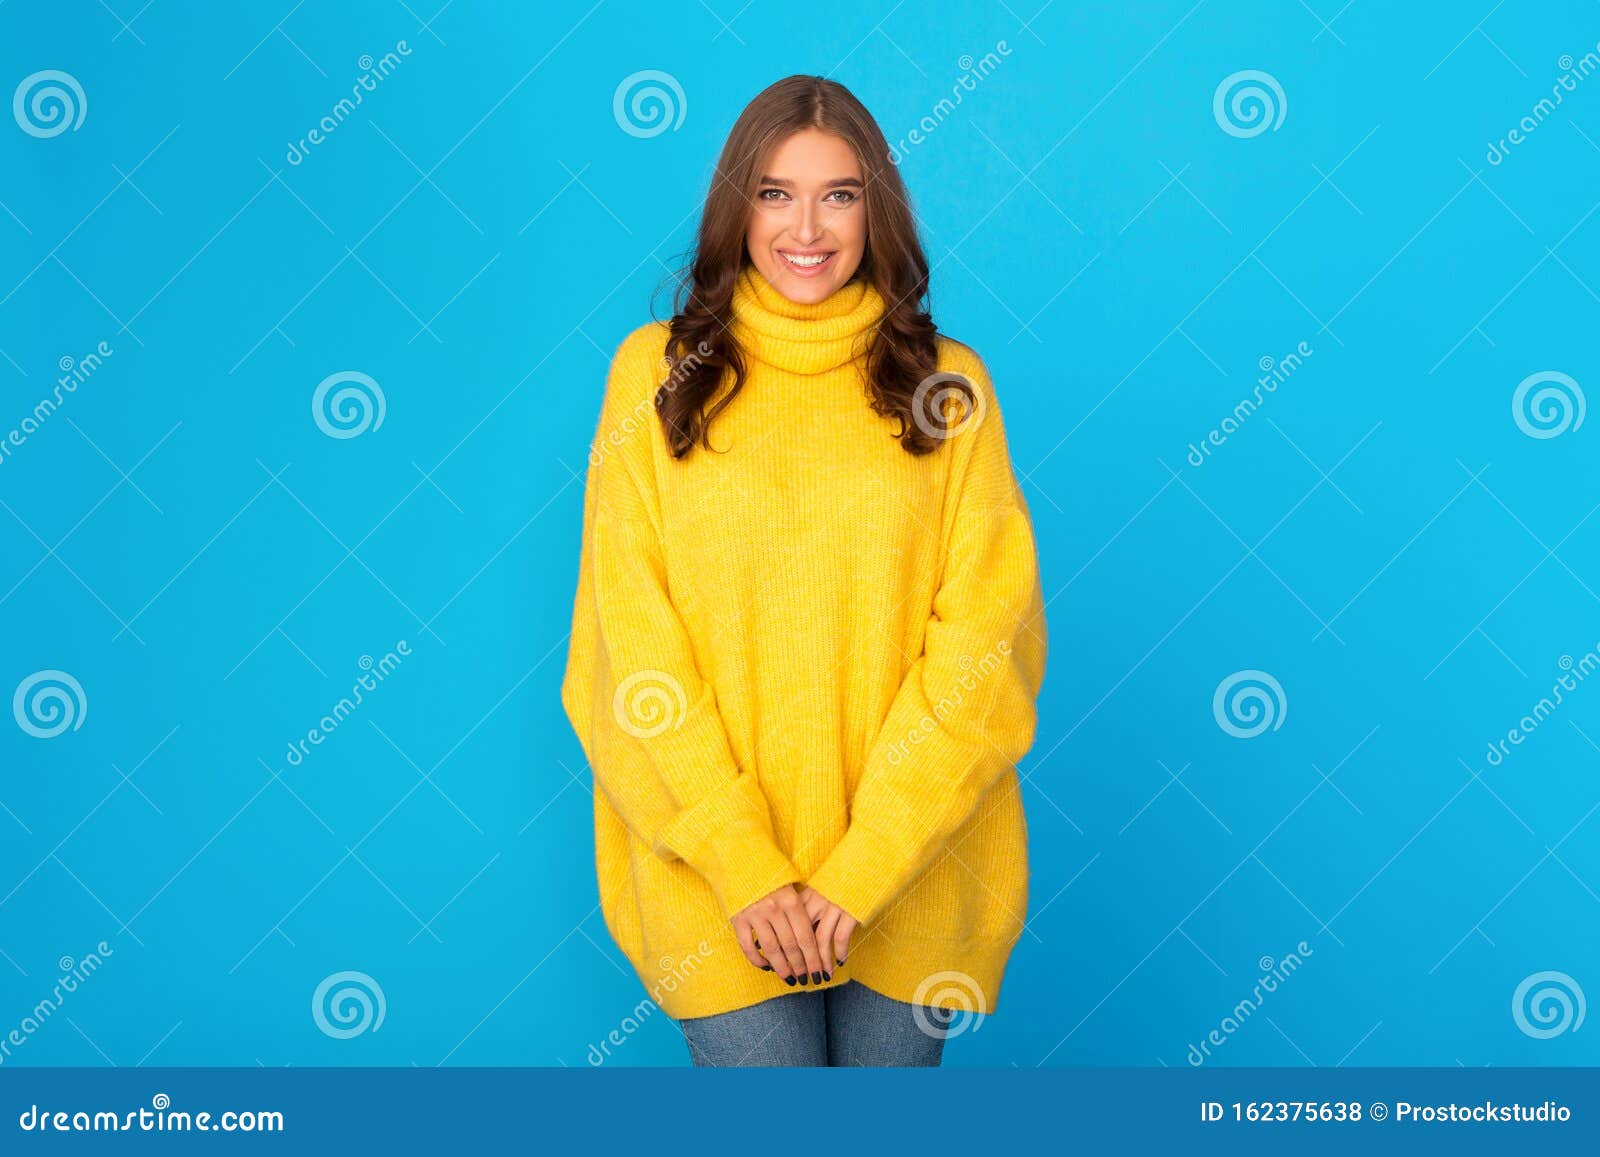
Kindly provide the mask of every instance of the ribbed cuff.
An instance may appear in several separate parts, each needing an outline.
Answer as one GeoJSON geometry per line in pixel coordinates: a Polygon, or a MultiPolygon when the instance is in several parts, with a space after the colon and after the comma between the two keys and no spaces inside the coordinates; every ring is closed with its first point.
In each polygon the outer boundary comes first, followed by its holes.
{"type": "Polygon", "coordinates": [[[824,862],[806,883],[828,900],[838,905],[861,924],[866,925],[876,918],[907,882],[904,876],[907,852],[857,821],[853,823],[824,862]]]}
{"type": "Polygon", "coordinates": [[[711,886],[726,917],[731,918],[737,912],[788,883],[800,882],[802,875],[774,841],[767,802],[755,777],[743,772],[724,786],[708,794],[660,831],[658,843],[691,864],[711,886]]]}

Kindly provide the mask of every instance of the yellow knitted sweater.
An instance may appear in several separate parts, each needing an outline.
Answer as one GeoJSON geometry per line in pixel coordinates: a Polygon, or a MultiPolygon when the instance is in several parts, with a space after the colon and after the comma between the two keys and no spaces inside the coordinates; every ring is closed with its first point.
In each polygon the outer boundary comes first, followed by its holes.
{"type": "Polygon", "coordinates": [[[1001,415],[985,365],[968,346],[940,336],[938,371],[965,377],[979,403],[930,455],[911,456],[894,437],[898,422],[871,411],[862,356],[885,306],[877,289],[857,279],[819,303],[793,303],[747,263],[736,285],[730,330],[747,361],[744,387],[709,427],[717,454],[697,445],[683,461],[671,458],[652,400],[664,381],[665,322],[644,325],[624,339],[611,364],[588,468],[577,591],[561,701],[593,770],[597,875],[605,924],[656,1003],[673,1019],[711,1015],[812,988],[792,987],[744,959],[728,918],[785,883],[809,884],[860,921],[846,962],[823,987],[854,978],[891,999],[992,1013],[1010,952],[1022,933],[1028,898],[1027,831],[1015,762],[1031,747],[1048,644],[1031,517],[1011,465],[1001,415]]]}

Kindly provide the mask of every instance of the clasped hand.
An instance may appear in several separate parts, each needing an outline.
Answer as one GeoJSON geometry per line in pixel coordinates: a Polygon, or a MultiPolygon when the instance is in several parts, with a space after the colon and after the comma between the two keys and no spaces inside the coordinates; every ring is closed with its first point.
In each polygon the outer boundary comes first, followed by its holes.
{"type": "Polygon", "coordinates": [[[847,961],[850,938],[858,921],[812,888],[787,884],[736,913],[731,920],[740,947],[752,965],[772,971],[791,985],[831,980],[833,968],[847,961]]]}

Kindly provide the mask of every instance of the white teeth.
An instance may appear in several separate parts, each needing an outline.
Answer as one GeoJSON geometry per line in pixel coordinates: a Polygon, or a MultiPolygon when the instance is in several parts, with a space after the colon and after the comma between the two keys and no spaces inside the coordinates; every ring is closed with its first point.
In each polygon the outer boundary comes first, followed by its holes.
{"type": "Polygon", "coordinates": [[[822,264],[832,254],[827,254],[805,257],[789,254],[784,254],[785,259],[794,264],[802,266],[814,266],[822,264]]]}

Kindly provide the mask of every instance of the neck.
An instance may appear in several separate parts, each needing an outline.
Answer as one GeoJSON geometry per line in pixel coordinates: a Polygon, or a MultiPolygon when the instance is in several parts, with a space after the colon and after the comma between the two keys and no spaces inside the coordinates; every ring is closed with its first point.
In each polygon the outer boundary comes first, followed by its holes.
{"type": "Polygon", "coordinates": [[[859,278],[850,281],[819,302],[797,302],[783,295],[753,264],[746,264],[736,280],[729,331],[748,357],[786,371],[806,375],[826,373],[846,365],[865,355],[885,310],[885,301],[874,286],[859,278]]]}

